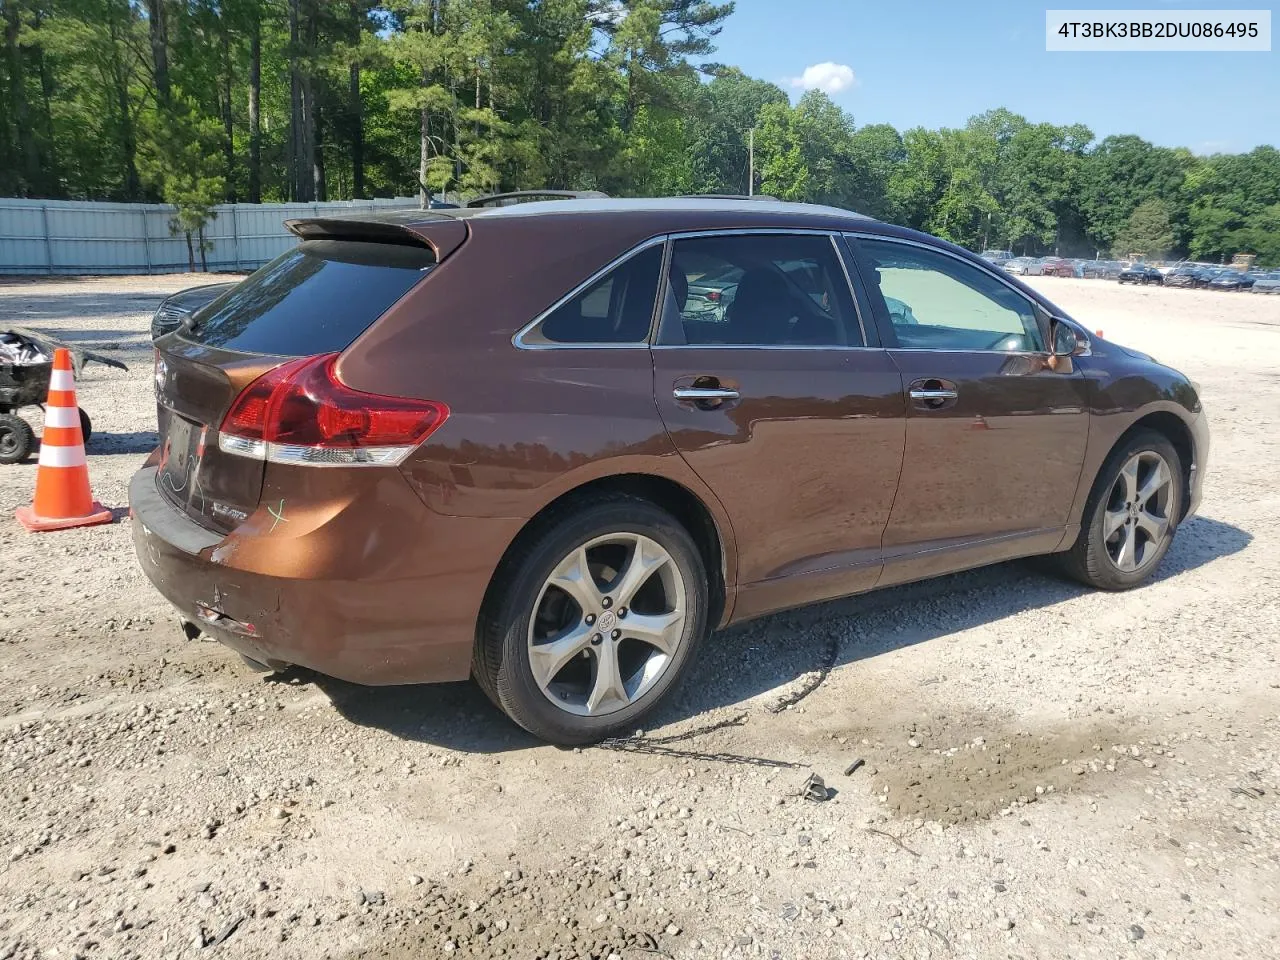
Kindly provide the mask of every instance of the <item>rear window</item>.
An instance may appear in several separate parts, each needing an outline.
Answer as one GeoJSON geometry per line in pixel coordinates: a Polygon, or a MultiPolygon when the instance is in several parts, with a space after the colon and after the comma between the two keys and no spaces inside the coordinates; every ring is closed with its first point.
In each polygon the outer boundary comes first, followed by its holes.
{"type": "Polygon", "coordinates": [[[181,334],[186,340],[232,351],[288,356],[303,356],[342,351],[424,276],[435,263],[433,252],[424,247],[355,241],[307,240],[264,266],[227,293],[194,314],[192,329],[181,334]]]}

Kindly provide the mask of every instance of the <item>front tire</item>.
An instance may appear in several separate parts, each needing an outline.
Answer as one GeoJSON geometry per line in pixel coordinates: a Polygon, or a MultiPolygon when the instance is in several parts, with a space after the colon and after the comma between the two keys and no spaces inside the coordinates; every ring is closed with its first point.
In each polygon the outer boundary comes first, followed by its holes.
{"type": "Polygon", "coordinates": [[[1134,432],[1112,452],[1100,471],[1085,507],[1080,533],[1074,546],[1061,558],[1066,573],[1088,585],[1105,590],[1126,590],[1148,581],[1171,545],[1182,511],[1184,475],[1180,455],[1164,435],[1145,429],[1134,432]]]}
{"type": "Polygon", "coordinates": [[[561,508],[540,522],[537,530],[502,563],[481,615],[472,672],[485,693],[517,724],[542,739],[561,745],[587,744],[630,730],[670,692],[685,674],[706,631],[708,579],[700,553],[686,529],[673,516],[645,499],[619,494],[561,508]]]}

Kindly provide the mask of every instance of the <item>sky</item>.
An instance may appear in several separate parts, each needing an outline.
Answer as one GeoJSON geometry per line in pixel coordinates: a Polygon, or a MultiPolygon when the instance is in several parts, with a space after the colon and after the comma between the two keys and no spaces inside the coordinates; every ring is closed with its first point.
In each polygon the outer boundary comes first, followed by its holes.
{"type": "Polygon", "coordinates": [[[1215,3],[1209,0],[1175,3],[1132,0],[1128,3],[1003,0],[878,0],[740,0],[717,40],[717,52],[709,59],[738,66],[748,74],[779,84],[796,98],[810,87],[822,88],[861,125],[886,121],[898,128],[960,126],[973,115],[1002,105],[1034,122],[1085,123],[1099,139],[1111,134],[1133,133],[1161,146],[1185,146],[1200,154],[1246,151],[1261,143],[1280,145],[1280,53],[1276,53],[1277,10],[1258,2],[1215,3]],[[1045,10],[1076,9],[1273,9],[1273,48],[1271,52],[1046,52],[1045,10]]]}

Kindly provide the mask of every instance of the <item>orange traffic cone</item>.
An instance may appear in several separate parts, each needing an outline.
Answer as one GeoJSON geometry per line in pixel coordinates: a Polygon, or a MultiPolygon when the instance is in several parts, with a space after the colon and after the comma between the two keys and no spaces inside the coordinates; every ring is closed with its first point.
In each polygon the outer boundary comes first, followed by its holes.
{"type": "Polygon", "coordinates": [[[92,499],[70,354],[66,348],[56,348],[54,358],[38,464],[35,495],[31,506],[18,508],[14,516],[30,531],[44,531],[106,523],[112,521],[113,513],[92,499]]]}

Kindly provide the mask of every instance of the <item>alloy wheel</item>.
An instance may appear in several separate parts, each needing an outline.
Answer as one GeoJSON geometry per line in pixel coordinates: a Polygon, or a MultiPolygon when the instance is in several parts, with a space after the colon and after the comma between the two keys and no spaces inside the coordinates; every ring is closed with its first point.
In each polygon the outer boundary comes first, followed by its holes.
{"type": "Polygon", "coordinates": [[[621,532],[598,537],[574,549],[556,565],[539,591],[528,629],[528,655],[533,678],[544,695],[560,709],[578,716],[602,716],[622,710],[646,694],[667,671],[683,639],[686,614],[684,607],[685,586],[676,561],[660,543],[641,534],[621,532]]]}
{"type": "Polygon", "coordinates": [[[1164,457],[1152,450],[1144,450],[1133,455],[1122,467],[1111,489],[1103,518],[1103,539],[1108,557],[1117,569],[1128,574],[1142,570],[1157,559],[1164,544],[1172,535],[1172,494],[1174,489],[1172,471],[1164,457]]]}

